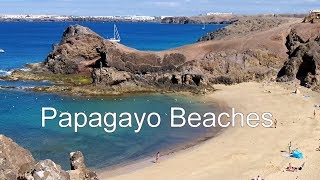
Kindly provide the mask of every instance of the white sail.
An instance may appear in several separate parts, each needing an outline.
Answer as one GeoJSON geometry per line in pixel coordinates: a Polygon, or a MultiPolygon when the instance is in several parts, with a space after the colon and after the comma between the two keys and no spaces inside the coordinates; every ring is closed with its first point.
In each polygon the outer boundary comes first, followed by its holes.
{"type": "Polygon", "coordinates": [[[114,42],[120,42],[121,40],[120,35],[118,31],[117,27],[114,23],[114,37],[109,39],[109,41],[114,42]]]}

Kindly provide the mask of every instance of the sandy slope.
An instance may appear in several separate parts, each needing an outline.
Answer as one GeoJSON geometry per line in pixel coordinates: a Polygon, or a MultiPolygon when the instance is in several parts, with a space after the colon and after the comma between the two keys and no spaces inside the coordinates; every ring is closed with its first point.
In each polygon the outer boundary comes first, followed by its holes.
{"type": "Polygon", "coordinates": [[[175,53],[179,53],[184,54],[187,58],[187,60],[201,60],[209,53],[224,51],[228,51],[235,50],[241,52],[250,49],[258,49],[267,50],[272,53],[279,55],[280,57],[287,58],[287,49],[285,46],[286,37],[290,31],[292,27],[298,24],[303,20],[294,18],[287,23],[282,24],[277,27],[263,31],[259,32],[253,32],[247,35],[243,36],[232,36],[232,37],[220,40],[200,42],[183,46],[178,48],[161,51],[141,51],[119,44],[114,44],[117,48],[125,52],[138,52],[142,54],[146,54],[153,53],[162,57],[166,54],[175,53]]]}
{"type": "MultiPolygon", "coordinates": [[[[130,179],[224,179],[251,179],[259,175],[266,179],[303,179],[308,180],[319,179],[320,175],[320,152],[314,151],[320,144],[320,110],[319,115],[315,120],[313,117],[314,105],[320,102],[320,94],[311,91],[307,89],[301,89],[301,94],[297,95],[292,93],[294,89],[293,85],[289,85],[249,83],[238,84],[240,85],[228,86],[216,86],[222,91],[218,91],[205,97],[206,101],[217,101],[226,102],[230,107],[234,107],[239,111],[244,113],[253,112],[272,112],[273,116],[278,120],[278,128],[258,128],[254,129],[248,128],[230,128],[217,137],[210,140],[194,148],[184,151],[178,153],[172,157],[163,160],[158,164],[154,164],[137,170],[132,172],[110,178],[115,180],[130,179]],[[300,160],[283,157],[281,151],[287,150],[287,145],[291,140],[294,148],[299,148],[307,158],[300,160]],[[304,169],[298,172],[289,172],[283,171],[290,161],[296,167],[306,162],[304,169]],[[303,97],[303,95],[309,95],[310,97],[303,97]]],[[[101,173],[100,176],[106,178],[105,174],[101,173]]]]}

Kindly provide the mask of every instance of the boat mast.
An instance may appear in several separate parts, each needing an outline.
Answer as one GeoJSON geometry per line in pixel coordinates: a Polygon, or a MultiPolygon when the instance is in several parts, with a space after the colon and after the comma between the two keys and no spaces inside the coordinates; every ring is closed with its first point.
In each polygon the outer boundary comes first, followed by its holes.
{"type": "Polygon", "coordinates": [[[116,25],[114,25],[114,35],[113,33],[114,39],[120,40],[120,35],[118,29],[116,25]]]}
{"type": "Polygon", "coordinates": [[[114,39],[119,40],[120,40],[120,36],[118,30],[117,31],[117,27],[114,23],[114,39]]]}

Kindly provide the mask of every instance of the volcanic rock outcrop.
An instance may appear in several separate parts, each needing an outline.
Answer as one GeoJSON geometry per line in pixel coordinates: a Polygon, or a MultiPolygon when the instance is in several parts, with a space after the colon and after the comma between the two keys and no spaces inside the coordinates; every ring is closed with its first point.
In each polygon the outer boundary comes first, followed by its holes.
{"type": "Polygon", "coordinates": [[[97,180],[98,178],[95,172],[90,170],[85,166],[84,162],[84,158],[81,152],[77,151],[70,154],[70,158],[71,170],[67,172],[62,169],[61,166],[48,159],[36,162],[29,151],[21,147],[17,144],[11,139],[0,134],[0,180],[46,180],[51,179],[58,180],[97,180]]]}
{"type": "MultiPolygon", "coordinates": [[[[83,79],[76,83],[72,83],[60,88],[50,87],[46,92],[59,91],[64,92],[68,91],[74,94],[118,94],[131,92],[188,90],[199,92],[212,89],[214,84],[222,83],[227,84],[239,83],[249,81],[275,81],[286,81],[293,80],[297,73],[301,82],[307,86],[314,86],[316,72],[307,70],[311,75],[306,76],[305,70],[299,71],[300,61],[292,60],[297,52],[302,59],[316,59],[318,28],[318,24],[301,23],[301,19],[290,18],[264,17],[260,19],[256,17],[242,20],[222,30],[215,32],[211,41],[204,41],[173,49],[155,52],[151,51],[141,51],[127,47],[118,43],[113,43],[103,38],[89,29],[78,25],[68,27],[64,33],[61,42],[55,46],[42,65],[30,66],[33,74],[13,72],[11,76],[14,80],[23,78],[41,80],[50,80],[50,74],[57,75],[53,80],[61,78],[67,79],[67,82],[75,82],[71,79],[78,75],[84,78],[86,84],[82,84],[83,79]],[[297,49],[301,44],[312,50],[312,57],[307,56],[311,53],[304,52],[302,46],[297,49]],[[220,34],[218,32],[228,32],[220,34]]],[[[308,63],[302,63],[304,67],[309,67],[308,63]]]]}
{"type": "MultiPolygon", "coordinates": [[[[63,35],[61,42],[53,47],[53,49],[46,59],[43,71],[56,74],[91,74],[93,84],[105,86],[121,86],[125,85],[134,86],[152,86],[172,82],[172,76],[175,75],[181,78],[184,76],[188,76],[196,81],[193,83],[188,83],[183,80],[179,81],[180,84],[197,85],[199,86],[204,80],[201,74],[192,74],[193,71],[188,71],[183,73],[188,66],[187,58],[182,53],[174,52],[159,54],[152,52],[144,52],[135,50],[106,40],[89,29],[78,25],[67,27],[63,35]],[[201,76],[200,80],[196,79],[201,76]]],[[[176,83],[168,83],[172,84],[176,83]]]]}
{"type": "Polygon", "coordinates": [[[285,64],[279,73],[277,80],[281,82],[285,82],[290,81],[296,79],[300,80],[300,84],[309,88],[314,88],[319,89],[319,82],[320,78],[319,74],[320,54],[320,23],[314,24],[307,23],[303,23],[298,25],[293,28],[287,37],[286,45],[288,49],[289,59],[285,64]]]}

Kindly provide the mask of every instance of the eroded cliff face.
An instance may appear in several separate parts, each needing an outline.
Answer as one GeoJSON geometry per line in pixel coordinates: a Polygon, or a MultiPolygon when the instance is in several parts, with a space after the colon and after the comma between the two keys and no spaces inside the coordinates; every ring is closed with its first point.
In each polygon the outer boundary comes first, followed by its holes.
{"type": "Polygon", "coordinates": [[[88,169],[85,165],[84,158],[83,154],[79,151],[70,153],[70,158],[71,170],[67,171],[63,170],[60,165],[57,164],[51,160],[47,159],[48,160],[35,161],[30,152],[17,144],[11,139],[0,134],[0,180],[46,180],[51,179],[58,180],[99,180],[95,172],[88,169]]]}
{"type": "Polygon", "coordinates": [[[53,45],[53,50],[48,56],[45,61],[45,65],[48,70],[54,73],[68,74],[72,74],[87,70],[87,66],[90,65],[90,60],[99,58],[99,55],[96,50],[97,47],[104,47],[109,45],[111,48],[112,44],[106,41],[100,36],[88,28],[80,26],[69,26],[63,34],[61,42],[58,44],[53,45]]]}
{"type": "MultiPolygon", "coordinates": [[[[68,27],[64,33],[61,42],[55,46],[42,66],[32,66],[34,76],[29,78],[45,80],[48,74],[56,74],[68,80],[78,74],[89,80],[90,85],[86,84],[85,89],[98,89],[102,92],[133,92],[153,90],[150,91],[182,90],[194,90],[199,91],[214,89],[212,85],[220,83],[229,84],[251,81],[274,81],[277,77],[279,81],[286,81],[293,80],[295,74],[299,73],[299,79],[306,79],[305,70],[300,70],[296,68],[303,62],[287,60],[293,58],[297,53],[301,55],[301,59],[313,59],[318,57],[314,54],[317,46],[318,25],[312,25],[300,23],[295,19],[287,23],[279,22],[276,18],[261,24],[258,29],[244,35],[221,36],[217,40],[201,42],[174,49],[158,52],[140,51],[106,40],[89,29],[78,25],[68,27]],[[308,57],[304,49],[312,49],[313,57],[308,57]],[[308,40],[312,40],[314,44],[308,40]]],[[[83,93],[81,87],[82,83],[76,83],[77,88],[72,88],[76,92],[83,93]]],[[[11,77],[16,79],[26,74],[13,73],[11,77]]],[[[315,80],[313,76],[307,76],[312,80],[302,80],[308,83],[315,80]]],[[[305,62],[301,69],[309,68],[309,64],[305,62]]],[[[258,20],[253,22],[248,22],[243,23],[262,23],[258,20]]],[[[234,31],[237,31],[238,26],[234,26],[234,31]]],[[[311,70],[311,74],[317,74],[311,70]]],[[[59,88],[64,90],[69,88],[59,88]]]]}
{"type": "Polygon", "coordinates": [[[186,56],[178,52],[173,52],[162,54],[161,55],[153,52],[143,52],[125,47],[119,44],[116,44],[106,40],[89,29],[78,25],[67,27],[63,35],[61,42],[53,47],[53,49],[44,62],[44,67],[41,71],[57,74],[86,74],[92,78],[93,85],[106,86],[134,87],[135,86],[158,86],[179,84],[199,86],[202,85],[207,85],[201,71],[193,71],[188,62],[186,56]],[[178,81],[174,80],[176,77],[178,81]]]}
{"type": "Polygon", "coordinates": [[[284,65],[280,72],[279,71],[277,80],[281,82],[285,82],[290,81],[297,79],[300,81],[300,84],[306,87],[315,89],[319,89],[319,82],[320,78],[319,74],[320,54],[320,23],[315,24],[307,23],[297,25],[293,28],[287,37],[286,45],[288,49],[289,59],[284,65]]]}

